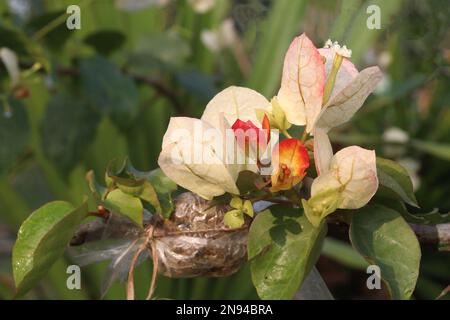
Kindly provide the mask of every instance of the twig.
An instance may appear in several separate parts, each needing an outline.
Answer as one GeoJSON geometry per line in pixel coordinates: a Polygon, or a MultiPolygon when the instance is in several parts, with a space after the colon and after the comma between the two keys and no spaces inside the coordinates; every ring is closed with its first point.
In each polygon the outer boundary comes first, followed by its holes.
{"type": "Polygon", "coordinates": [[[128,275],[127,286],[127,300],[133,300],[135,299],[134,290],[134,272],[138,259],[141,254],[146,248],[146,244],[144,243],[139,249],[134,256],[131,263],[128,275]]]}
{"type": "Polygon", "coordinates": [[[167,99],[172,105],[177,113],[177,114],[182,115],[184,112],[183,108],[177,97],[177,95],[160,81],[157,79],[152,78],[140,75],[134,75],[129,73],[125,71],[125,73],[132,77],[136,81],[141,83],[146,84],[154,89],[160,95],[167,99]]]}
{"type": "Polygon", "coordinates": [[[152,279],[148,294],[146,299],[149,300],[151,299],[154,293],[156,286],[156,282],[158,270],[158,256],[156,250],[156,246],[155,241],[151,240],[151,252],[153,263],[152,279]]]}
{"type": "Polygon", "coordinates": [[[438,300],[442,298],[447,295],[450,291],[450,285],[448,285],[439,295],[435,300],[438,300]]]}
{"type": "MultiPolygon", "coordinates": [[[[178,115],[183,115],[184,112],[183,107],[178,98],[176,93],[168,87],[158,79],[130,73],[126,70],[121,70],[126,74],[131,77],[137,82],[147,85],[153,88],[157,93],[159,95],[169,101],[175,110],[178,115]]],[[[80,73],[78,69],[74,68],[60,68],[56,71],[61,75],[74,77],[79,76],[80,73]]]]}
{"type": "Polygon", "coordinates": [[[430,225],[410,224],[410,225],[414,231],[418,238],[421,243],[428,244],[438,245],[442,247],[450,247],[450,223],[444,224],[430,225]]]}

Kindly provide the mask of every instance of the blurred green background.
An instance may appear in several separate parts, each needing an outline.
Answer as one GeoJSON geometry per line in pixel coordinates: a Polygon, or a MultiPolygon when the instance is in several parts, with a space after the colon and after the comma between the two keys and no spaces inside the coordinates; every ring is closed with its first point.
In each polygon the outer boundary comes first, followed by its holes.
{"type": "MultiPolygon", "coordinates": [[[[20,83],[13,88],[4,64],[0,64],[0,299],[12,298],[13,290],[10,262],[10,252],[18,227],[33,210],[50,200],[59,199],[80,203],[86,193],[85,172],[93,168],[100,179],[107,164],[114,157],[129,155],[134,166],[142,170],[155,169],[163,134],[171,116],[200,116],[208,100],[217,92],[230,85],[243,85],[259,91],[269,99],[278,91],[284,53],[295,35],[306,32],[319,48],[329,37],[353,49],[352,61],[360,68],[378,64],[386,76],[351,123],[334,130],[333,141],[336,148],[352,144],[376,149],[377,154],[400,162],[412,175],[422,213],[438,206],[442,212],[450,211],[450,30],[449,25],[450,7],[447,0],[334,1],[282,0],[199,0],[195,1],[159,0],[7,0],[0,0],[0,47],[7,47],[18,54],[22,75],[20,83]],[[66,8],[75,2],[81,8],[81,30],[68,30],[66,8]],[[371,30],[366,26],[368,6],[373,4],[380,8],[381,28],[371,30]]],[[[332,228],[317,267],[336,298],[387,298],[385,290],[369,291],[366,287],[365,264],[349,245],[345,233],[332,228]]],[[[156,296],[160,298],[211,299],[257,299],[248,270],[245,266],[240,272],[226,279],[170,279],[159,276],[156,296]]],[[[68,259],[61,259],[27,298],[58,299],[98,299],[106,263],[84,268],[82,272],[82,290],[67,290],[66,285],[68,259]]],[[[414,296],[418,299],[434,299],[450,282],[450,255],[425,246],[419,280],[414,296]]],[[[138,298],[144,298],[151,276],[151,265],[147,261],[136,270],[138,298]]],[[[116,283],[108,293],[106,299],[125,299],[125,285],[116,283]]]]}

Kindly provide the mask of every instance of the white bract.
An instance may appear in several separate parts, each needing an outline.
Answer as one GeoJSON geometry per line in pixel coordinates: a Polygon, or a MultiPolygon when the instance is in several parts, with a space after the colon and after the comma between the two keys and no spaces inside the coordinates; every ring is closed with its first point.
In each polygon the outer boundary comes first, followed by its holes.
{"type": "Polygon", "coordinates": [[[3,47],[1,48],[0,49],[0,58],[3,62],[9,75],[11,79],[11,87],[13,87],[19,84],[21,75],[20,74],[20,70],[18,60],[18,58],[14,51],[10,50],[9,48],[3,47]]]}
{"type": "Polygon", "coordinates": [[[225,19],[217,29],[213,30],[203,30],[200,35],[202,43],[211,51],[217,53],[224,49],[232,46],[236,41],[238,37],[235,29],[233,20],[229,19],[225,19]]]}
{"type": "Polygon", "coordinates": [[[360,72],[355,67],[348,59],[351,55],[351,51],[345,46],[341,46],[335,42],[328,40],[324,48],[317,49],[306,35],[303,34],[293,40],[286,54],[283,69],[281,87],[278,93],[278,100],[289,122],[296,125],[306,125],[307,133],[313,133],[314,128],[321,128],[327,132],[332,128],[347,122],[362,105],[381,79],[382,75],[378,67],[369,67],[360,72]],[[330,86],[331,92],[327,97],[327,86],[330,86]]]}
{"type": "Polygon", "coordinates": [[[304,33],[294,39],[286,53],[284,62],[281,86],[277,96],[280,107],[284,110],[287,120],[291,123],[297,125],[306,125],[306,130],[310,132],[320,112],[322,103],[322,98],[324,87],[325,73],[322,58],[312,42],[304,33]]]}
{"type": "Polygon", "coordinates": [[[329,142],[326,135],[319,136],[328,140],[323,143],[327,146],[327,152],[321,153],[321,160],[319,165],[321,172],[319,176],[313,181],[311,188],[311,198],[307,201],[303,201],[305,212],[311,223],[317,226],[325,217],[333,212],[337,209],[357,209],[366,205],[375,194],[378,188],[378,180],[376,166],[376,158],[374,150],[367,150],[357,146],[353,146],[342,149],[333,156],[330,156],[331,145],[328,149],[329,142]]]}
{"type": "Polygon", "coordinates": [[[378,180],[377,176],[375,151],[362,148],[358,146],[351,146],[338,151],[329,161],[329,167],[318,177],[314,180],[311,189],[311,197],[330,188],[339,187],[342,201],[338,208],[345,209],[357,209],[365,206],[374,195],[378,187],[378,180]]]}
{"type": "MultiPolygon", "coordinates": [[[[250,120],[256,124],[259,123],[254,110],[268,107],[269,103],[262,95],[250,89],[241,87],[229,87],[218,94],[209,102],[201,119],[182,117],[172,117],[163,139],[162,150],[158,160],[158,164],[167,176],[179,185],[197,194],[206,199],[210,199],[225,193],[240,194],[235,182],[241,170],[250,169],[244,162],[238,163],[229,160],[227,145],[230,141],[234,147],[234,135],[226,134],[231,132],[230,127],[238,118],[244,121],[250,120]]],[[[233,149],[233,157],[239,148],[233,149]]]]}

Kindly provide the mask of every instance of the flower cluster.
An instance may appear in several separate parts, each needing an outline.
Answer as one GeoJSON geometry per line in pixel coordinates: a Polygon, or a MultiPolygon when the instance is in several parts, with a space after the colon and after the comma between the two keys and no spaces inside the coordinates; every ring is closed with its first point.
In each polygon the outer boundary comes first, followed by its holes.
{"type": "Polygon", "coordinates": [[[367,204],[378,188],[375,152],[356,146],[347,147],[334,154],[328,135],[329,130],[348,121],[362,105],[381,79],[382,75],[378,67],[369,67],[359,72],[350,60],[352,50],[328,40],[323,48],[317,49],[307,35],[303,34],[293,40],[285,55],[280,89],[270,102],[263,96],[252,89],[232,86],[217,94],[207,105],[201,119],[182,117],[172,118],[163,140],[162,149],[158,162],[164,173],[176,183],[206,199],[210,199],[227,193],[232,195],[233,211],[231,227],[237,227],[244,223],[243,204],[256,199],[251,192],[240,190],[237,181],[243,171],[251,172],[252,182],[258,195],[264,194],[266,201],[281,196],[299,200],[293,204],[302,206],[308,219],[313,225],[318,226],[326,216],[338,209],[357,209],[367,204]],[[314,178],[307,198],[301,197],[297,187],[304,179],[307,174],[314,178]],[[301,138],[294,138],[288,131],[293,126],[301,126],[305,128],[301,138]],[[315,165],[315,170],[308,170],[311,160],[315,165]]]}

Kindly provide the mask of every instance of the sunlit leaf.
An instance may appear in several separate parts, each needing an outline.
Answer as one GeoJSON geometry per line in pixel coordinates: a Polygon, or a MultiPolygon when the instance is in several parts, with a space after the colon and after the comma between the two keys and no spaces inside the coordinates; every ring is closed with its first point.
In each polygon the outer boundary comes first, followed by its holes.
{"type": "Polygon", "coordinates": [[[326,225],[322,224],[319,228],[313,227],[299,209],[294,209],[284,206],[273,206],[270,210],[263,211],[257,215],[250,228],[248,247],[248,256],[251,263],[252,280],[261,299],[292,299],[294,295],[318,259],[326,232],[326,225]]]}
{"type": "Polygon", "coordinates": [[[376,164],[377,162],[377,171],[380,187],[379,193],[382,195],[393,196],[402,200],[406,203],[410,205],[418,207],[417,201],[413,191],[413,187],[412,182],[406,170],[401,166],[395,162],[384,158],[377,157],[376,164]]]}
{"type": "Polygon", "coordinates": [[[87,207],[86,203],[77,208],[66,202],[56,201],[47,204],[33,212],[20,228],[17,240],[13,250],[13,270],[17,293],[17,297],[23,295],[35,285],[48,271],[54,262],[62,255],[79,224],[87,214],[87,207]]]}
{"type": "Polygon", "coordinates": [[[144,209],[141,201],[139,198],[123,192],[119,189],[115,189],[108,194],[106,199],[104,203],[107,208],[112,211],[127,217],[138,225],[142,227],[143,223],[143,215],[144,209]]]}
{"type": "Polygon", "coordinates": [[[403,218],[400,213],[384,206],[372,204],[358,210],[353,216],[350,228],[350,239],[354,247],[360,254],[364,256],[369,263],[378,266],[381,271],[381,276],[387,285],[392,298],[395,299],[409,299],[413,293],[419,273],[419,268],[421,253],[418,241],[413,231],[403,218]]]}

